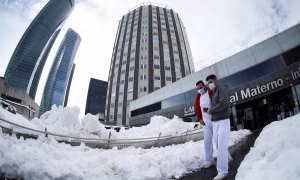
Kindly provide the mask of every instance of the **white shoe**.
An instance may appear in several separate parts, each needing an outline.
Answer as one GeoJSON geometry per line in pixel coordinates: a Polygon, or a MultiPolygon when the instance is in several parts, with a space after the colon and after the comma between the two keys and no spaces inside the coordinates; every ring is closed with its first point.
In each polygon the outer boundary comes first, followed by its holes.
{"type": "Polygon", "coordinates": [[[215,176],[213,180],[221,180],[227,176],[227,174],[217,174],[219,175],[215,176]]]}
{"type": "Polygon", "coordinates": [[[215,162],[206,162],[208,163],[204,163],[202,166],[202,168],[209,168],[215,165],[215,162]]]}

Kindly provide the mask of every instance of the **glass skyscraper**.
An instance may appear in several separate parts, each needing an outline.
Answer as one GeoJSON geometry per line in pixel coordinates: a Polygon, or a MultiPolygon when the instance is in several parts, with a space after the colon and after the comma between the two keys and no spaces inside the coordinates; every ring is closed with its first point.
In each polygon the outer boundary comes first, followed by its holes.
{"type": "Polygon", "coordinates": [[[41,101],[39,114],[41,115],[52,108],[50,107],[54,104],[58,106],[60,105],[64,105],[64,102],[71,74],[74,59],[81,40],[80,36],[72,29],[68,29],[68,30],[60,46],[56,55],[48,76],[41,101]]]}
{"type": "Polygon", "coordinates": [[[27,29],[18,44],[12,56],[5,73],[5,78],[7,82],[12,86],[16,88],[24,91],[28,94],[34,99],[35,99],[36,92],[44,65],[55,40],[59,33],[62,26],[74,8],[75,4],[74,0],[50,0],[43,8],[38,14],[27,29]]]}
{"type": "Polygon", "coordinates": [[[70,76],[68,83],[66,94],[64,102],[64,105],[62,106],[66,107],[68,103],[69,93],[71,86],[74,73],[76,66],[77,65],[73,64],[70,76]]]}
{"type": "Polygon", "coordinates": [[[105,81],[100,80],[92,78],[90,80],[87,98],[86,105],[85,114],[89,113],[95,115],[100,114],[98,113],[104,114],[105,112],[105,105],[106,99],[107,87],[108,83],[105,81]]]}
{"type": "Polygon", "coordinates": [[[137,99],[176,81],[194,72],[194,65],[188,40],[185,28],[178,14],[171,9],[150,4],[151,5],[143,5],[131,11],[120,20],[113,50],[108,80],[108,86],[105,117],[107,122],[114,122],[118,125],[124,124],[128,124],[129,114],[129,105],[130,101],[137,99]]]}

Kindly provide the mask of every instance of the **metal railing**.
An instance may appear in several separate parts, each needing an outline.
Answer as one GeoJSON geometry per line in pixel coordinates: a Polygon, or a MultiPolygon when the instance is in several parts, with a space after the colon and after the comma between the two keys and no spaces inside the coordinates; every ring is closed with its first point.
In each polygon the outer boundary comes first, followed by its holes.
{"type": "Polygon", "coordinates": [[[0,118],[0,121],[26,130],[32,133],[23,133],[19,132],[7,127],[0,124],[3,133],[10,134],[10,135],[15,134],[18,138],[22,137],[25,139],[29,138],[36,139],[42,136],[48,137],[49,135],[55,137],[58,142],[70,144],[72,146],[78,146],[82,143],[89,147],[94,148],[110,149],[114,147],[125,148],[131,146],[143,148],[160,147],[166,146],[174,144],[181,144],[190,141],[198,141],[203,139],[203,133],[202,129],[188,130],[186,132],[177,134],[173,136],[169,135],[165,136],[161,136],[161,133],[156,137],[139,138],[131,139],[112,139],[110,131],[108,139],[107,139],[80,137],[66,135],[54,133],[47,131],[46,127],[44,131],[23,126],[13,122],[0,118]],[[37,133],[35,134],[31,132],[37,133]],[[67,139],[60,139],[65,138],[67,139]]]}

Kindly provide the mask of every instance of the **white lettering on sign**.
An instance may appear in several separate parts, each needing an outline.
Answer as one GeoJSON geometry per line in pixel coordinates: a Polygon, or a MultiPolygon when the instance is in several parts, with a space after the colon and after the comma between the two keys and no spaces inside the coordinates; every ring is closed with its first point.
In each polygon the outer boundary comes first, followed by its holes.
{"type": "Polygon", "coordinates": [[[195,114],[195,111],[194,106],[191,106],[184,109],[184,116],[193,115],[195,114]]]}
{"type": "MultiPolygon", "coordinates": [[[[247,88],[245,89],[240,91],[240,96],[242,100],[257,96],[258,95],[262,94],[282,86],[284,85],[284,82],[282,78],[279,78],[279,79],[272,81],[262,85],[257,85],[256,87],[252,88],[247,88]]],[[[238,101],[239,101],[239,99],[238,92],[235,92],[234,94],[230,96],[230,103],[234,103],[238,101]]],[[[300,76],[299,77],[300,79],[300,76]]]]}

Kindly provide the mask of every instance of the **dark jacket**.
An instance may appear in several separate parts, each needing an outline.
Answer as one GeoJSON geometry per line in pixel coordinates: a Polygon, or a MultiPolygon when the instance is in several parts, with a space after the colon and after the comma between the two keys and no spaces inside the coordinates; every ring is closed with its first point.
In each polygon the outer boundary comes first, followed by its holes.
{"type": "MultiPolygon", "coordinates": [[[[202,118],[202,114],[201,110],[200,101],[201,96],[197,91],[197,94],[195,100],[195,113],[197,117],[197,122],[201,122],[200,121],[202,118]]],[[[207,87],[207,91],[211,100],[212,100],[213,92],[213,91],[208,88],[207,87]]]]}
{"type": "Polygon", "coordinates": [[[228,119],[230,115],[229,101],[229,97],[228,90],[225,86],[221,86],[217,85],[213,93],[212,102],[212,107],[210,110],[210,111],[212,115],[212,121],[217,121],[221,120],[228,119]]]}

